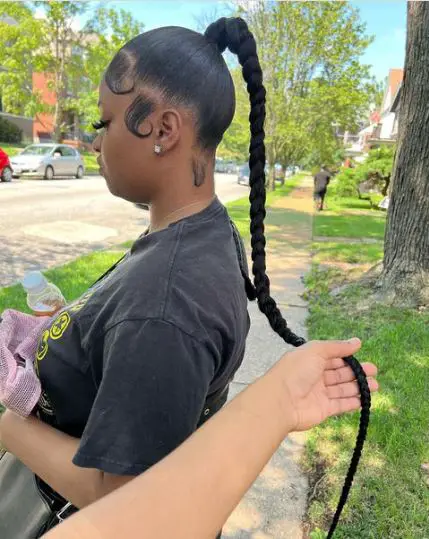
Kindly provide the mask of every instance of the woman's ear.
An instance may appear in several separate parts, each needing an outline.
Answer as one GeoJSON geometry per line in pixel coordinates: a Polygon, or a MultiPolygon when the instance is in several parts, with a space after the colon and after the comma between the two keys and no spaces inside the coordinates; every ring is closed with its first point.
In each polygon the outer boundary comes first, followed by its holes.
{"type": "Polygon", "coordinates": [[[159,123],[159,126],[156,135],[156,144],[160,146],[163,153],[172,149],[177,145],[180,139],[183,125],[183,120],[180,113],[174,109],[169,109],[162,112],[159,123]]]}

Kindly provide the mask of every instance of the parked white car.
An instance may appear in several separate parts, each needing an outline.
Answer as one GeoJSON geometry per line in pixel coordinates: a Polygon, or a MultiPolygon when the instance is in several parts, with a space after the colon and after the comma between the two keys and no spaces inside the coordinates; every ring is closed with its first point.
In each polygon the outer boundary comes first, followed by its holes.
{"type": "Polygon", "coordinates": [[[42,144],[34,144],[27,147],[20,153],[10,159],[14,177],[20,177],[21,175],[40,176],[47,180],[51,180],[56,176],[73,176],[77,178],[82,178],[85,172],[83,159],[78,151],[71,146],[60,144],[48,143],[42,144]]]}

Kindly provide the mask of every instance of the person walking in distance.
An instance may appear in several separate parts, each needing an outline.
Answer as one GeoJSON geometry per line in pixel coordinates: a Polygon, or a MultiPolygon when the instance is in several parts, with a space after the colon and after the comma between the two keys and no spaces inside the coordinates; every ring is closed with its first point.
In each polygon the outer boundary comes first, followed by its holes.
{"type": "Polygon", "coordinates": [[[314,197],[315,207],[317,211],[322,211],[324,208],[324,201],[326,194],[328,185],[332,176],[332,174],[325,165],[322,165],[321,169],[314,177],[314,197]]]}

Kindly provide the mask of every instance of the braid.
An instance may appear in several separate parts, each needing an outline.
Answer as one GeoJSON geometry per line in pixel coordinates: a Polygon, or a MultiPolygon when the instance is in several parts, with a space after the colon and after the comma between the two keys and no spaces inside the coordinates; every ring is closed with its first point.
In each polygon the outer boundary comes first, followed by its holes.
{"type": "MultiPolygon", "coordinates": [[[[287,343],[296,347],[303,345],[306,341],[291,331],[270,293],[270,281],[266,272],[266,242],[264,224],[266,213],[265,163],[266,164],[264,121],[266,114],[266,91],[263,84],[263,75],[257,53],[256,42],[245,21],[240,18],[221,18],[206,29],[205,36],[210,42],[216,44],[222,54],[226,48],[238,56],[249,95],[250,105],[250,112],[249,116],[251,136],[249,151],[250,185],[250,224],[254,285],[253,290],[246,287],[248,297],[251,301],[256,296],[259,308],[266,316],[272,329],[287,343]]],[[[352,458],[339,501],[327,539],[332,537],[347,499],[360,458],[368,427],[371,402],[369,388],[366,376],[358,361],[353,356],[343,359],[354,372],[360,390],[362,407],[359,430],[352,458]]]]}

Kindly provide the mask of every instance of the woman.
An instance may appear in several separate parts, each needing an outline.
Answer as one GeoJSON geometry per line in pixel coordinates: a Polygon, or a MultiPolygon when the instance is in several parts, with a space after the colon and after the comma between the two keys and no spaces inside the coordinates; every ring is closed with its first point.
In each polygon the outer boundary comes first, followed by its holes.
{"type": "MultiPolygon", "coordinates": [[[[49,539],[115,539],[119,537],[170,539],[212,539],[283,439],[290,431],[305,430],[331,416],[356,409],[360,406],[359,391],[352,372],[338,357],[346,356],[358,350],[360,344],[357,339],[339,342],[313,342],[283,357],[269,372],[240,395],[169,456],[133,482],[79,513],[48,535],[49,539]]],[[[368,363],[365,367],[371,391],[377,390],[376,367],[368,363]]]]}
{"type": "Polygon", "coordinates": [[[304,342],[289,330],[269,292],[269,281],[265,271],[265,245],[264,228],[265,206],[264,145],[265,91],[253,36],[242,19],[221,19],[209,27],[204,35],[183,28],[167,27],[141,34],[124,46],[113,59],[100,86],[100,120],[95,127],[101,131],[93,144],[110,192],[133,203],[150,204],[150,229],[135,244],[124,259],[78,300],[63,310],[41,337],[37,358],[43,393],[37,418],[22,422],[8,414],[1,420],[3,444],[40,478],[44,489],[50,488],[80,509],[144,472],[176,448],[226,401],[229,382],[242,362],[249,323],[246,298],[255,299],[274,329],[285,341],[297,346],[304,342]],[[248,278],[240,242],[229,221],[227,212],[214,195],[214,153],[234,115],[235,98],[232,79],[221,53],[227,47],[238,56],[249,93],[251,142],[250,147],[251,222],[254,286],[248,278]]]}

